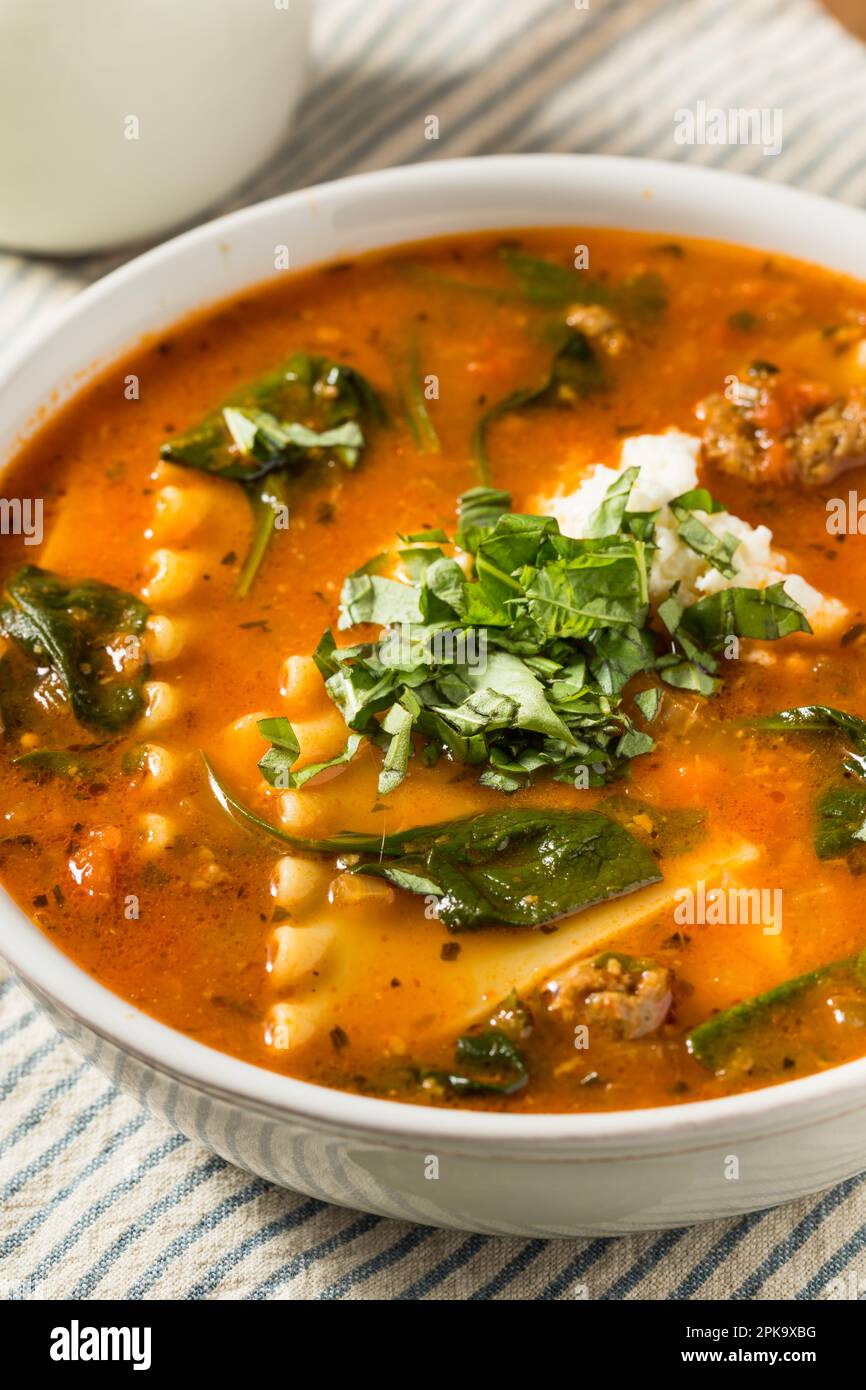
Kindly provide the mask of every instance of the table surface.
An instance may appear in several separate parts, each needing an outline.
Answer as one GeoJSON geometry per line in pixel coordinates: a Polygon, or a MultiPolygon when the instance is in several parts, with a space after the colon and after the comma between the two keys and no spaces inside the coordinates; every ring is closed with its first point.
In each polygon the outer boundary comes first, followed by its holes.
{"type": "MultiPolygon", "coordinates": [[[[834,1277],[866,1288],[866,1188],[862,1178],[793,1205],[687,1230],[614,1239],[550,1241],[491,1238],[415,1227],[319,1203],[254,1179],[154,1120],[78,1057],[32,1006],[0,966],[0,1297],[329,1299],[824,1298],[834,1277]]],[[[287,145],[228,206],[241,206],[303,185],[385,166],[451,156],[520,151],[581,151],[680,159],[795,184],[862,206],[866,200],[866,50],[809,0],[590,0],[587,9],[571,0],[414,0],[319,0],[307,94],[287,145]],[[773,158],[754,147],[677,146],[673,112],[702,100],[709,106],[782,108],[784,149],[773,158]],[[439,141],[424,139],[424,117],[439,116],[439,141]]],[[[0,255],[0,346],[56,311],[59,304],[133,253],[63,262],[0,255]]]]}

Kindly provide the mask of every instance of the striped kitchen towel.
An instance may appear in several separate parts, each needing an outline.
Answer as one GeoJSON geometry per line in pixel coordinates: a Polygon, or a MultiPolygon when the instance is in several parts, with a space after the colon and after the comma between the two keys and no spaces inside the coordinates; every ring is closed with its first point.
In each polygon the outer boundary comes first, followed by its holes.
{"type": "MultiPolygon", "coordinates": [[[[858,1177],[814,1199],[684,1232],[564,1242],[524,1241],[429,1230],[332,1207],[279,1190],[238,1170],[150,1118],[63,1043],[0,969],[0,1296],[13,1298],[336,1299],[651,1299],[857,1297],[866,1287],[866,1181],[858,1177]]],[[[798,185],[861,205],[866,199],[866,50],[809,0],[551,0],[319,0],[309,87],[289,142],[229,206],[239,206],[303,185],[392,164],[505,151],[583,151],[690,160],[798,185]],[[679,144],[677,111],[696,111],[704,107],[755,107],[781,113],[781,150],[760,145],[679,144]],[[438,118],[438,139],[429,140],[431,114],[438,118]]],[[[0,254],[0,349],[127,255],[54,262],[0,254]]]]}

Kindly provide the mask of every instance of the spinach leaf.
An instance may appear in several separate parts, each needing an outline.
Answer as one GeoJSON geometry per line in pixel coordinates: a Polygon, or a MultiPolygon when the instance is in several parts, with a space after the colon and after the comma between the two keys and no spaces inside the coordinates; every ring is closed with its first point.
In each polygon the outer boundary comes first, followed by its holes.
{"type": "Polygon", "coordinates": [[[385,878],[399,888],[438,899],[437,916],[452,932],[471,930],[487,925],[538,928],[553,920],[659,881],[661,876],[655,856],[619,824],[598,813],[520,809],[481,814],[384,835],[344,832],[329,839],[314,840],[293,836],[257,816],[231,794],[205,758],[210,787],[223,809],[246,825],[302,852],[330,855],[367,855],[350,872],[385,878]]]}
{"type": "Polygon", "coordinates": [[[15,758],[13,762],[27,778],[39,783],[47,783],[56,779],[69,783],[78,789],[78,794],[87,796],[104,789],[119,777],[137,779],[146,772],[147,750],[142,745],[128,747],[118,758],[119,749],[116,741],[109,741],[58,749],[43,747],[33,749],[15,758]]]}
{"type": "Polygon", "coordinates": [[[523,1054],[514,1041],[503,1031],[493,1028],[483,1032],[461,1035],[457,1040],[453,1070],[445,1071],[429,1068],[420,1069],[421,1080],[431,1079],[449,1087],[459,1094],[489,1094],[512,1095],[528,1083],[529,1075],[523,1054]]]}
{"type": "Polygon", "coordinates": [[[253,512],[254,523],[253,538],[244,561],[235,591],[236,597],[243,598],[248,594],[263,560],[275,530],[283,517],[287,516],[289,495],[287,477],[283,472],[274,472],[246,486],[247,495],[253,512]]]}
{"type": "Polygon", "coordinates": [[[121,731],[141,716],[145,705],[143,686],[148,670],[141,640],[149,612],[144,602],[115,587],[93,579],[72,580],[30,565],[21,568],[7,583],[0,609],[0,634],[13,640],[39,668],[49,668],[61,683],[77,720],[87,728],[111,732],[121,731]]]}
{"type": "MultiPolygon", "coordinates": [[[[656,858],[617,823],[595,812],[559,812],[524,809],[480,815],[418,832],[401,845],[396,868],[439,885],[438,917],[451,931],[464,931],[490,924],[534,927],[661,880],[656,858]]],[[[381,859],[359,865],[357,873],[391,879],[387,841],[381,859]]]]}
{"type": "Polygon", "coordinates": [[[651,272],[634,275],[613,284],[583,272],[507,246],[501,251],[502,258],[515,277],[523,294],[529,299],[546,306],[565,306],[571,304],[592,304],[614,309],[632,321],[651,320],[663,313],[667,305],[666,287],[662,278],[651,272]]]}
{"type": "Polygon", "coordinates": [[[405,373],[395,366],[395,376],[398,395],[416,450],[420,453],[441,453],[441,444],[428,410],[422,383],[417,339],[413,339],[408,350],[405,373]]]}
{"type": "Polygon", "coordinates": [[[866,777],[866,720],[833,707],[811,705],[786,709],[754,720],[747,726],[759,730],[789,733],[803,732],[834,733],[843,735],[850,746],[843,762],[845,769],[853,774],[866,777]]]}
{"type": "Polygon", "coordinates": [[[705,809],[698,807],[678,807],[663,809],[633,796],[613,795],[605,799],[605,813],[611,815],[642,843],[663,859],[689,852],[705,840],[707,834],[705,809]]]}
{"type": "Polygon", "coordinates": [[[748,727],[763,731],[789,733],[830,733],[842,738],[847,746],[839,767],[844,779],[832,780],[816,803],[813,844],[817,856],[822,859],[842,858],[866,844],[866,721],[857,716],[826,706],[804,706],[784,710],[752,721],[748,727]]]}
{"type": "Polygon", "coordinates": [[[80,751],[37,748],[17,757],[12,761],[30,778],[38,782],[48,781],[56,778],[71,782],[79,782],[94,775],[92,760],[87,752],[80,751]]]}
{"type": "Polygon", "coordinates": [[[506,414],[529,406],[560,405],[572,405],[587,396],[604,389],[607,384],[606,374],[587,336],[578,329],[566,331],[556,349],[547,375],[536,385],[516,390],[487,409],[476,424],[472,438],[473,453],[483,485],[490,485],[489,464],[486,445],[486,433],[489,425],[506,414]]]}
{"type": "MultiPolygon", "coordinates": [[[[651,321],[664,311],[667,301],[664,283],[655,273],[636,275],[614,284],[508,246],[501,249],[503,260],[516,279],[523,296],[543,308],[562,310],[568,306],[591,305],[613,310],[624,319],[635,323],[651,321]]],[[[608,387],[607,375],[589,337],[580,328],[556,323],[552,327],[555,349],[548,375],[538,384],[518,389],[488,408],[477,423],[472,438],[473,453],[482,482],[489,485],[490,479],[486,439],[488,426],[505,414],[531,406],[573,404],[608,387]]]]}
{"type": "Polygon", "coordinates": [[[855,786],[844,784],[830,785],[817,804],[813,843],[817,856],[822,859],[842,858],[866,843],[866,785],[862,783],[855,786]]]}
{"type": "Polygon", "coordinates": [[[718,1075],[724,1075],[732,1065],[738,1066],[737,1053],[741,1054],[742,1062],[748,1070],[767,1070],[768,1057],[776,1037],[780,1036],[787,1047],[786,1026],[792,1007],[816,986],[836,980],[860,994],[866,1003],[866,951],[855,957],[825,965],[788,981],[711,1017],[688,1033],[686,1041],[690,1054],[705,1067],[718,1075]]]}
{"type": "Polygon", "coordinates": [[[384,411],[376,391],[354,368],[305,353],[296,353],[279,367],[233,393],[225,403],[198,424],[164,442],[159,455],[172,463],[243,482],[251,482],[283,467],[295,471],[310,459],[311,453],[354,467],[364,443],[360,423],[365,420],[384,424],[384,411]]]}
{"type": "Polygon", "coordinates": [[[314,460],[333,461],[353,469],[365,446],[367,425],[386,423],[385,410],[376,391],[355,368],[305,353],[296,353],[278,368],[241,388],[197,425],[163,443],[159,456],[176,464],[242,483],[255,513],[255,534],[235,592],[243,598],[249,591],[286,504],[287,480],[314,460]]]}

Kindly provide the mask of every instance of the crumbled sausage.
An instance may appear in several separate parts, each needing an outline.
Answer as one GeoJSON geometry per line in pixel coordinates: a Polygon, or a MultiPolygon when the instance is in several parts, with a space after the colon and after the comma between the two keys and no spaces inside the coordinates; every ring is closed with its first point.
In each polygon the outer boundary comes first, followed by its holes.
{"type": "Polygon", "coordinates": [[[866,462],[866,388],[854,388],[846,398],[837,400],[812,418],[802,422],[786,442],[799,478],[808,485],[817,485],[831,480],[843,471],[866,462]]]}
{"type": "Polygon", "coordinates": [[[620,356],[629,344],[629,338],[618,318],[603,306],[591,304],[573,306],[569,311],[566,320],[569,327],[581,331],[608,356],[614,358],[620,356]]]}
{"type": "Polygon", "coordinates": [[[753,480],[763,472],[764,451],[751,417],[745,409],[720,394],[713,394],[700,403],[697,413],[703,423],[702,444],[704,458],[727,473],[753,480]]]}
{"type": "Polygon", "coordinates": [[[544,988],[543,997],[549,1011],[560,1014],[567,1023],[578,1019],[590,1024],[600,1023],[620,1038],[635,1039],[656,1032],[666,1020],[672,1004],[673,975],[670,970],[647,960],[635,960],[615,953],[578,962],[544,988]]]}
{"type": "Polygon", "coordinates": [[[742,376],[728,378],[724,394],[713,394],[698,404],[696,416],[703,423],[702,444],[704,459],[730,474],[755,482],[773,471],[779,460],[773,448],[773,424],[777,423],[778,411],[778,369],[771,363],[760,361],[751,364],[742,376]]]}
{"type": "Polygon", "coordinates": [[[728,473],[750,481],[794,479],[809,487],[828,482],[845,470],[866,462],[866,388],[853,388],[846,397],[833,399],[827,387],[820,383],[784,380],[770,364],[753,364],[742,381],[735,378],[724,394],[713,394],[700,403],[695,414],[702,423],[703,458],[728,473]]]}

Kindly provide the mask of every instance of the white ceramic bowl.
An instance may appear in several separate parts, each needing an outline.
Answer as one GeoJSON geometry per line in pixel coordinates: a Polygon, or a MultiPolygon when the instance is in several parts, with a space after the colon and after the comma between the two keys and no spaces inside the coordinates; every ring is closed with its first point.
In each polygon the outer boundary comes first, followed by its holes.
{"type": "MultiPolygon", "coordinates": [[[[336,1092],[277,1075],[219,1053],[153,1020],[98,984],[59,952],[6,897],[0,894],[0,950],[55,1022],[105,1071],[178,1129],[267,1179],[327,1200],[413,1221],[484,1231],[539,1236],[615,1233],[679,1225],[772,1205],[836,1183],[866,1166],[866,1059],[769,1089],[721,1100],[614,1114],[528,1116],[429,1109],[336,1092]],[[731,1155],[739,1158],[739,1179],[729,1178],[731,1155]]],[[[413,238],[464,230],[532,225],[603,225],[718,238],[793,254],[866,278],[866,216],[859,211],[764,182],[673,164],[590,157],[530,155],[450,162],[387,170],[288,195],[205,225],[123,267],[76,298],[40,336],[20,347],[0,375],[0,458],[58,389],[60,399],[145,331],[168,325],[186,311],[274,275],[274,247],[288,245],[293,268],[413,238]]]]}

